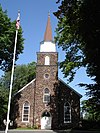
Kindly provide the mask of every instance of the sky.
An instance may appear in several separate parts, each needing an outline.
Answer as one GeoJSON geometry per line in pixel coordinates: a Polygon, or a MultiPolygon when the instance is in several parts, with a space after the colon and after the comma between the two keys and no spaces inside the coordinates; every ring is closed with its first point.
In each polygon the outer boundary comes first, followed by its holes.
{"type": "MultiPolygon", "coordinates": [[[[48,12],[50,12],[50,16],[52,29],[52,34],[54,38],[55,34],[56,36],[55,29],[57,26],[57,19],[53,14],[54,11],[55,13],[58,9],[58,5],[59,6],[56,2],[58,0],[0,0],[0,3],[3,9],[3,11],[7,10],[7,14],[10,19],[11,17],[11,21],[12,21],[16,20],[18,11],[19,9],[21,14],[20,19],[20,23],[23,30],[23,38],[25,39],[24,44],[24,49],[23,54],[20,54],[19,57],[18,61],[15,63],[20,64],[27,64],[32,62],[33,61],[37,62],[37,57],[36,52],[39,52],[40,48],[40,42],[43,41],[45,29],[46,29],[46,25],[48,16],[48,12]]],[[[85,89],[78,86],[76,85],[79,83],[89,83],[93,82],[86,76],[85,68],[81,68],[77,73],[74,80],[69,85],[84,97],[81,98],[82,101],[88,98],[85,96],[85,89]]],[[[57,47],[58,56],[58,60],[59,62],[63,61],[65,57],[64,55],[65,55],[61,48],[59,48],[57,47]]],[[[66,79],[62,77],[64,76],[61,71],[60,69],[58,72],[59,79],[60,78],[66,82],[66,79]]],[[[2,75],[2,73],[0,70],[0,75],[2,75]]]]}

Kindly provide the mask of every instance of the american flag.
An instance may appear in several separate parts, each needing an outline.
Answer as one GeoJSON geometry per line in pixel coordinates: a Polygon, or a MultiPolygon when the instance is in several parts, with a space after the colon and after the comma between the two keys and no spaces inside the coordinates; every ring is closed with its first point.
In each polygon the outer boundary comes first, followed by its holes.
{"type": "Polygon", "coordinates": [[[16,29],[19,29],[20,27],[20,11],[18,11],[18,16],[16,22],[16,29]]]}

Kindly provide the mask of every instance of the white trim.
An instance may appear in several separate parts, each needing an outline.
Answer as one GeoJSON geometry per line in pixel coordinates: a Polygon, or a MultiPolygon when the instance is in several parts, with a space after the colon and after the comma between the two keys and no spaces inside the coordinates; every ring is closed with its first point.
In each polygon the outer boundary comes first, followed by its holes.
{"type": "Polygon", "coordinates": [[[60,81],[70,89],[74,92],[81,98],[83,96],[80,94],[71,87],[65,83],[62,79],[58,78],[59,82],[60,81]]]}
{"type": "Polygon", "coordinates": [[[47,88],[43,89],[43,103],[49,103],[50,101],[50,90],[46,87],[47,88]],[[44,96],[49,96],[49,102],[44,100],[44,96]],[[45,89],[48,89],[49,91],[49,93],[48,94],[44,93],[45,89]]]}
{"type": "MultiPolygon", "coordinates": [[[[71,123],[71,104],[70,106],[69,102],[65,102],[64,105],[64,123],[71,123]],[[70,115],[69,113],[70,117],[70,121],[65,121],[65,104],[68,103],[70,108],[70,115]]],[[[67,107],[68,107],[68,106],[67,105],[67,107]]]]}
{"type": "Polygon", "coordinates": [[[44,76],[44,77],[46,80],[50,78],[50,74],[49,73],[45,73],[44,76]],[[48,77],[46,77],[46,74],[48,74],[48,77]]]}
{"type": "Polygon", "coordinates": [[[47,54],[45,57],[45,61],[44,65],[50,65],[50,58],[47,54]]]}
{"type": "Polygon", "coordinates": [[[27,101],[26,100],[23,104],[22,115],[22,122],[26,122],[25,123],[29,122],[30,112],[30,103],[27,101]],[[23,118],[24,112],[24,108],[25,102],[28,102],[29,105],[27,106],[29,107],[28,110],[29,111],[28,114],[28,121],[24,121],[23,118]]]}
{"type": "Polygon", "coordinates": [[[15,94],[15,95],[22,91],[23,90],[33,82],[37,79],[33,79],[32,81],[27,84],[16,93],[15,94]]]}
{"type": "Polygon", "coordinates": [[[52,121],[52,117],[50,112],[48,110],[44,110],[46,111],[43,111],[40,118],[41,122],[41,129],[46,129],[44,130],[48,129],[51,130],[52,121]],[[43,123],[43,118],[46,117],[47,118],[48,117],[50,121],[49,122],[51,123],[47,123],[44,128],[43,123]],[[43,113],[45,113],[45,112],[49,113],[50,117],[44,115],[43,117],[43,113]],[[48,126],[48,124],[49,124],[49,125],[48,126]]]}

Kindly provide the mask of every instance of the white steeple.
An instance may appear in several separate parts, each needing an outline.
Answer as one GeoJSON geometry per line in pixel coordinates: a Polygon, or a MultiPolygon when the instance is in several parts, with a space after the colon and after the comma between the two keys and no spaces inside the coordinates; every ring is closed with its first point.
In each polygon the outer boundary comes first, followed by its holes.
{"type": "Polygon", "coordinates": [[[41,42],[40,48],[40,52],[56,52],[56,47],[54,41],[53,43],[52,35],[52,31],[50,21],[50,14],[48,14],[48,17],[46,29],[44,36],[44,41],[41,42]]]}

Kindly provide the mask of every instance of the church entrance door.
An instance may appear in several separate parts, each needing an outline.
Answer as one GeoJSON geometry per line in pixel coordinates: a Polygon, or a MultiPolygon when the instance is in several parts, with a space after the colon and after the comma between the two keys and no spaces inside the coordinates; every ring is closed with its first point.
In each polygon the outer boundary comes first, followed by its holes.
{"type": "Polygon", "coordinates": [[[46,111],[42,114],[41,119],[41,129],[51,129],[51,116],[49,112],[46,111]]]}

